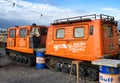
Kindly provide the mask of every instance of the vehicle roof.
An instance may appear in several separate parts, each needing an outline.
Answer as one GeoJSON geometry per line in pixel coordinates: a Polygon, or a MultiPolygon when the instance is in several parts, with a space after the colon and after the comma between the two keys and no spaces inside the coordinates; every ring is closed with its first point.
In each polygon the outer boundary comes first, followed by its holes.
{"type": "Polygon", "coordinates": [[[101,20],[110,21],[114,21],[114,17],[112,16],[101,14],[99,15],[93,14],[90,15],[80,16],[68,18],[60,19],[55,20],[52,24],[51,22],[51,25],[54,25],[67,24],[80,22],[86,22],[94,20],[99,20],[97,19],[101,20]]]}
{"type": "MultiPolygon", "coordinates": [[[[24,28],[24,27],[28,28],[32,27],[32,25],[30,26],[17,26],[7,28],[9,29],[13,29],[20,28],[24,28]]],[[[49,28],[46,26],[37,25],[36,27],[45,28],[49,28]]]]}

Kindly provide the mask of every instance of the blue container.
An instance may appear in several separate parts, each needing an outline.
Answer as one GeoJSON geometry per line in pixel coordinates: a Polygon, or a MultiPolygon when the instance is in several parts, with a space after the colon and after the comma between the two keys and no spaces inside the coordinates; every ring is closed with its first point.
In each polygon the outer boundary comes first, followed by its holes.
{"type": "Polygon", "coordinates": [[[100,73],[107,74],[119,74],[120,69],[118,68],[111,67],[105,66],[101,66],[100,69],[100,73]]]}
{"type": "Polygon", "coordinates": [[[120,68],[117,68],[105,66],[100,66],[99,79],[99,83],[120,83],[120,68]]]}
{"type": "Polygon", "coordinates": [[[36,69],[44,69],[45,67],[45,62],[44,53],[42,52],[36,52],[36,69]]]}

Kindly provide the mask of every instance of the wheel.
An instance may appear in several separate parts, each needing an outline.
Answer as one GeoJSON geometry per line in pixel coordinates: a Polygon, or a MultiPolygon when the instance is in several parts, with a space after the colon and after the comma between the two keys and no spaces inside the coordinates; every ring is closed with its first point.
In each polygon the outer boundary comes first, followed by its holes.
{"type": "Polygon", "coordinates": [[[15,61],[16,57],[15,56],[11,56],[11,60],[14,61],[15,61]]]}
{"type": "Polygon", "coordinates": [[[99,68],[93,67],[87,69],[88,76],[90,80],[98,80],[99,74],[99,68]]]}
{"type": "Polygon", "coordinates": [[[12,61],[16,61],[16,56],[15,52],[11,51],[10,51],[8,56],[11,60],[12,61]]]}
{"type": "Polygon", "coordinates": [[[80,76],[84,77],[88,75],[87,74],[86,69],[82,66],[81,65],[79,69],[80,73],[79,71],[80,76]]]}
{"type": "Polygon", "coordinates": [[[16,57],[15,61],[18,62],[19,62],[19,56],[14,56],[16,57]]]}
{"type": "Polygon", "coordinates": [[[27,58],[27,64],[25,65],[29,66],[33,66],[32,61],[30,58],[27,58]]]}
{"type": "Polygon", "coordinates": [[[91,69],[90,68],[89,77],[91,80],[98,80],[99,74],[99,70],[91,69]]]}
{"type": "Polygon", "coordinates": [[[63,64],[61,72],[62,71],[64,73],[69,73],[70,69],[67,64],[63,64]]]}
{"type": "Polygon", "coordinates": [[[24,58],[25,57],[21,56],[21,63],[24,63],[24,58]]]}
{"type": "Polygon", "coordinates": [[[74,64],[72,67],[72,75],[76,75],[76,66],[74,64]]]}
{"type": "Polygon", "coordinates": [[[28,63],[26,62],[28,62],[26,57],[23,57],[23,63],[26,64],[28,63]]]}
{"type": "Polygon", "coordinates": [[[61,71],[61,67],[60,63],[55,63],[54,66],[54,70],[57,71],[61,71]]]}
{"type": "Polygon", "coordinates": [[[16,62],[22,63],[21,62],[21,56],[15,56],[17,57],[16,62]]]}

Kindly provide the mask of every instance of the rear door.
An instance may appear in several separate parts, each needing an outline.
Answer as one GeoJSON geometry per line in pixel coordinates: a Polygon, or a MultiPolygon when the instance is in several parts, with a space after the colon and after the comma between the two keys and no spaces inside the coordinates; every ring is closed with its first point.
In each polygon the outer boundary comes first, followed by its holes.
{"type": "Polygon", "coordinates": [[[27,45],[27,31],[26,27],[23,27],[19,29],[19,47],[26,47],[27,45]]]}
{"type": "Polygon", "coordinates": [[[117,36],[116,27],[114,25],[110,24],[103,24],[103,40],[104,44],[103,42],[104,52],[106,54],[113,53],[117,51],[118,49],[118,44],[117,46],[118,40],[117,36]]]}
{"type": "Polygon", "coordinates": [[[15,47],[16,43],[16,29],[10,29],[9,31],[8,44],[10,47],[15,47]]]}

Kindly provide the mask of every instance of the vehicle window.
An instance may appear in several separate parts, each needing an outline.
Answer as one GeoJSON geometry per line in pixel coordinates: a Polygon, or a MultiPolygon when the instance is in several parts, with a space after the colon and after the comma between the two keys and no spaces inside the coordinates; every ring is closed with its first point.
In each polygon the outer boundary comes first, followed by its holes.
{"type": "Polygon", "coordinates": [[[64,38],[64,29],[57,29],[56,33],[57,31],[57,38],[64,38]]]}
{"type": "Polygon", "coordinates": [[[20,37],[22,38],[26,36],[26,30],[27,29],[23,28],[21,29],[20,30],[20,37]]]}
{"type": "Polygon", "coordinates": [[[93,35],[93,28],[95,27],[91,26],[90,25],[90,30],[89,34],[92,35],[93,35]]]}
{"type": "Polygon", "coordinates": [[[15,36],[15,30],[10,30],[10,38],[14,38],[15,36]]]}
{"type": "Polygon", "coordinates": [[[84,37],[84,27],[76,27],[78,28],[74,28],[74,37],[76,38],[80,38],[84,37]]]}
{"type": "Polygon", "coordinates": [[[112,37],[113,35],[113,28],[110,26],[108,26],[108,37],[112,37]]]}

